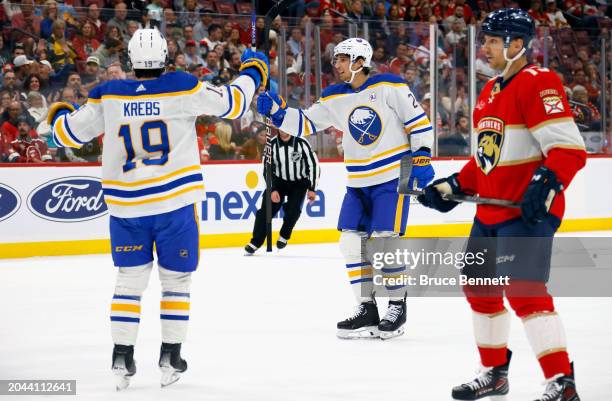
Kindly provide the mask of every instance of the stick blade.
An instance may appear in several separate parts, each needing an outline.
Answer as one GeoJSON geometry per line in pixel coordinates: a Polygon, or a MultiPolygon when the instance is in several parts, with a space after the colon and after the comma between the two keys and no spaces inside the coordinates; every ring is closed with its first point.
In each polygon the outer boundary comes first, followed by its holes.
{"type": "Polygon", "coordinates": [[[398,185],[397,192],[401,194],[408,194],[410,190],[409,185],[410,178],[413,165],[412,162],[412,155],[406,155],[401,158],[400,165],[400,175],[398,185]]]}

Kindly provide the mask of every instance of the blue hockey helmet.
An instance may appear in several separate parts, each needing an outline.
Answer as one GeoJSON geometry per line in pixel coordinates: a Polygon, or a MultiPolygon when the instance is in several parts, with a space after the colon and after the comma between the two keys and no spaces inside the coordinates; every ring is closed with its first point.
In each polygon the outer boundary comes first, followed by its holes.
{"type": "Polygon", "coordinates": [[[518,38],[523,39],[524,47],[528,50],[531,41],[536,35],[535,23],[531,16],[524,10],[517,8],[504,8],[492,12],[486,17],[481,26],[481,33],[487,35],[501,37],[504,39],[504,46],[508,47],[511,40],[518,38]]]}

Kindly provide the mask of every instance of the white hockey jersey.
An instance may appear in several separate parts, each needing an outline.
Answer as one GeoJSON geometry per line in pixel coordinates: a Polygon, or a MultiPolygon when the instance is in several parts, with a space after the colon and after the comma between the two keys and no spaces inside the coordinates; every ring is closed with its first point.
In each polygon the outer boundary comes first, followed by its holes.
{"type": "Polygon", "coordinates": [[[87,103],[71,114],[57,118],[53,128],[54,139],[59,146],[78,148],[92,139],[104,133],[102,163],[102,184],[104,196],[111,215],[124,218],[146,216],[168,212],[204,199],[204,185],[200,165],[195,123],[197,116],[204,114],[232,119],[242,117],[250,104],[256,88],[254,80],[247,76],[240,76],[229,85],[217,87],[199,81],[194,77],[184,72],[172,72],[152,80],[119,80],[107,82],[90,91],[87,103]]]}
{"type": "Polygon", "coordinates": [[[361,87],[355,90],[347,83],[327,87],[319,100],[307,110],[303,110],[288,108],[280,129],[295,136],[306,136],[333,126],[343,132],[344,161],[348,172],[348,187],[363,187],[375,185],[390,181],[399,177],[399,166],[401,158],[422,147],[432,148],[433,140],[433,131],[429,119],[403,79],[391,74],[380,74],[369,78],[361,87]]]}

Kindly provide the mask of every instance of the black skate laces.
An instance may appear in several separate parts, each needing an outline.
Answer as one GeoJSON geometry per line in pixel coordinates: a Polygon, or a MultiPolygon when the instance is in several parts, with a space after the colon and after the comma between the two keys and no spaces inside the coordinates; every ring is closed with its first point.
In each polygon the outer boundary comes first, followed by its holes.
{"type": "Polygon", "coordinates": [[[402,306],[398,305],[391,305],[393,304],[389,305],[388,309],[383,319],[391,322],[395,322],[402,312],[402,306]]]}

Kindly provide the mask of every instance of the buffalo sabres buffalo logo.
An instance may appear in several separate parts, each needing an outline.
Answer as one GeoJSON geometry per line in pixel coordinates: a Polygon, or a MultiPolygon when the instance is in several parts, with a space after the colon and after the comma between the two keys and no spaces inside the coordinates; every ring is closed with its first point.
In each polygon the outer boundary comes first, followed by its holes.
{"type": "Polygon", "coordinates": [[[367,146],[373,144],[379,137],[382,131],[382,120],[375,110],[367,106],[360,106],[352,110],[349,116],[349,131],[352,136],[360,145],[367,146]]]}
{"type": "Polygon", "coordinates": [[[487,174],[493,170],[497,165],[499,163],[504,136],[504,122],[498,118],[485,117],[478,122],[478,145],[476,157],[479,165],[484,174],[487,174]]]}

